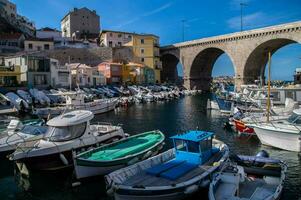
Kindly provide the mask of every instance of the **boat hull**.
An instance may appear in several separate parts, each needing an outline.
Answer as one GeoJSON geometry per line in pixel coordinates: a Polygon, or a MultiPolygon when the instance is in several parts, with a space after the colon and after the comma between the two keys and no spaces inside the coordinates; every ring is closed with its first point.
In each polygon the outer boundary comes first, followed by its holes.
{"type": "Polygon", "coordinates": [[[139,185],[123,184],[128,178],[137,174],[143,173],[143,170],[147,169],[158,164],[167,162],[175,157],[174,149],[171,149],[165,152],[153,157],[125,168],[121,169],[109,174],[105,178],[107,186],[107,190],[108,194],[114,195],[115,199],[122,200],[137,200],[154,199],[158,200],[175,199],[183,199],[190,196],[199,190],[200,188],[205,187],[210,183],[210,175],[220,168],[219,167],[223,165],[229,154],[229,150],[227,146],[223,144],[220,148],[218,159],[215,161],[216,163],[200,173],[199,172],[192,176],[192,178],[187,179],[165,185],[166,183],[166,179],[160,180],[164,182],[162,186],[156,185],[151,185],[154,180],[149,179],[148,175],[142,176],[145,180],[150,182],[150,185],[142,186],[144,185],[139,185]]]}
{"type": "Polygon", "coordinates": [[[86,106],[80,106],[70,107],[66,107],[46,108],[37,109],[34,113],[36,115],[40,117],[45,119],[50,117],[54,117],[59,115],[65,112],[70,112],[70,111],[83,109],[91,111],[94,114],[100,114],[108,112],[114,110],[116,106],[117,102],[113,101],[110,102],[101,104],[95,103],[91,103],[86,106]]]}
{"type": "MultiPolygon", "coordinates": [[[[80,154],[77,158],[77,156],[74,156],[74,165],[76,177],[79,179],[94,176],[98,176],[105,175],[116,170],[126,166],[134,164],[138,162],[146,159],[152,156],[156,156],[163,147],[164,135],[160,132],[156,132],[156,134],[160,135],[160,139],[155,144],[137,152],[124,156],[120,158],[109,160],[93,160],[83,159],[80,154]]],[[[116,142],[117,145],[122,141],[125,143],[124,141],[131,141],[130,136],[130,138],[126,139],[119,141],[116,142]]],[[[82,154],[87,154],[94,150],[92,150],[82,154]]],[[[133,136],[132,138],[138,137],[139,139],[138,135],[137,136],[133,136]]],[[[114,147],[111,143],[110,145],[114,147]]],[[[144,134],[139,134],[139,135],[143,135],[144,134]]],[[[104,151],[106,150],[101,150],[104,151]]]]}
{"type": "Polygon", "coordinates": [[[66,151],[49,154],[41,155],[42,156],[25,157],[21,159],[16,160],[17,164],[21,165],[25,164],[26,168],[31,171],[53,171],[60,170],[73,167],[73,161],[72,150],[75,151],[84,151],[92,147],[110,143],[111,142],[115,139],[120,139],[121,136],[116,135],[114,138],[109,138],[108,140],[104,141],[99,141],[99,142],[88,145],[82,146],[76,148],[70,149],[66,151]]]}
{"type": "Polygon", "coordinates": [[[264,129],[260,127],[254,127],[255,132],[262,144],[274,147],[285,150],[299,152],[301,151],[301,139],[300,134],[287,133],[280,131],[274,130],[264,129]]]}

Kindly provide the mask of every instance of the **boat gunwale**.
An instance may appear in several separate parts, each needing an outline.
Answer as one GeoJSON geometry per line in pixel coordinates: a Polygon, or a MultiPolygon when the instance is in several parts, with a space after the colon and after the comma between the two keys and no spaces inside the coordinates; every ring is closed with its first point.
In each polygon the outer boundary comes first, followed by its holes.
{"type": "MultiPolygon", "coordinates": [[[[220,165],[214,166],[213,164],[212,166],[201,174],[190,179],[173,185],[155,186],[146,186],[142,188],[135,188],[135,187],[122,184],[114,184],[114,182],[112,186],[117,190],[115,191],[122,190],[126,190],[138,192],[145,191],[158,191],[171,190],[178,189],[192,185],[213,173],[216,169],[220,167],[220,165]]],[[[221,164],[225,162],[228,159],[229,155],[229,148],[226,144],[219,140],[215,139],[213,140],[221,145],[219,149],[223,154],[223,156],[217,161],[221,164]]],[[[172,148],[162,153],[165,153],[171,150],[175,150],[172,148]]],[[[136,163],[135,165],[136,165],[140,163],[136,163]]],[[[203,165],[199,165],[199,167],[201,166],[203,165]]],[[[115,172],[112,173],[116,173],[116,170],[115,172]]],[[[157,155],[158,156],[161,154],[157,155]]],[[[107,178],[106,181],[107,183],[107,178]]],[[[137,195],[139,194],[134,194],[137,195]]],[[[143,195],[145,194],[140,194],[143,195]]]]}
{"type": "MultiPolygon", "coordinates": [[[[274,131],[280,133],[288,134],[293,135],[300,135],[301,129],[296,128],[295,130],[291,129],[287,129],[280,127],[275,126],[266,124],[263,124],[263,126],[248,124],[245,125],[255,129],[257,129],[255,128],[263,130],[274,131]]],[[[295,126],[288,124],[291,126],[295,127],[295,126]]]]}
{"type": "MultiPolygon", "coordinates": [[[[131,136],[127,138],[122,139],[115,142],[111,143],[95,148],[89,150],[81,153],[75,156],[75,159],[78,161],[87,163],[106,163],[122,161],[122,160],[134,157],[142,154],[154,148],[163,143],[165,139],[165,135],[159,130],[152,130],[154,131],[150,131],[146,132],[131,136]],[[154,132],[160,135],[161,137],[161,139],[153,145],[142,151],[134,154],[119,158],[110,160],[92,160],[80,157],[83,156],[85,154],[87,154],[102,148],[107,148],[105,147],[113,146],[118,143],[121,143],[131,137],[134,138],[136,138],[142,135],[150,133],[154,133],[154,132]]],[[[77,165],[79,165],[78,162],[77,165]]],[[[81,164],[80,166],[82,166],[81,164]]],[[[87,166],[89,166],[88,164],[87,166]]]]}

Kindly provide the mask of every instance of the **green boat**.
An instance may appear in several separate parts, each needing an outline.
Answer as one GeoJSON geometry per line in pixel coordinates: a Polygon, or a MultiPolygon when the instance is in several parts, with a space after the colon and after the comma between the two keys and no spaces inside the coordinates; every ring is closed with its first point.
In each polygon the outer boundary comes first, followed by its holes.
{"type": "Polygon", "coordinates": [[[93,149],[84,152],[77,155],[73,152],[74,158],[74,166],[77,179],[85,178],[93,176],[101,175],[105,175],[111,172],[121,168],[125,166],[131,165],[137,162],[145,159],[155,155],[162,149],[165,137],[161,131],[156,130],[152,131],[146,132],[123,139],[116,142],[93,149]]]}

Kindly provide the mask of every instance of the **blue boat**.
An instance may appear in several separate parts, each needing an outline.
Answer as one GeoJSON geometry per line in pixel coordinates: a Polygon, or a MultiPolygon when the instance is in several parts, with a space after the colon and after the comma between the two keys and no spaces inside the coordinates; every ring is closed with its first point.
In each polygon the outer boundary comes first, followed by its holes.
{"type": "Polygon", "coordinates": [[[109,174],[105,177],[109,194],[114,194],[115,199],[146,199],[151,196],[155,199],[181,199],[186,197],[197,191],[201,187],[203,187],[209,184],[209,176],[221,166],[228,157],[229,151],[228,147],[222,142],[214,139],[214,133],[210,132],[195,130],[197,131],[189,131],[185,133],[176,135],[171,138],[175,147],[158,155],[125,168],[116,171],[109,174]]]}
{"type": "Polygon", "coordinates": [[[223,98],[216,96],[216,98],[215,98],[219,108],[221,112],[228,113],[232,112],[231,111],[232,103],[233,101],[225,99],[226,98],[223,98]]]}

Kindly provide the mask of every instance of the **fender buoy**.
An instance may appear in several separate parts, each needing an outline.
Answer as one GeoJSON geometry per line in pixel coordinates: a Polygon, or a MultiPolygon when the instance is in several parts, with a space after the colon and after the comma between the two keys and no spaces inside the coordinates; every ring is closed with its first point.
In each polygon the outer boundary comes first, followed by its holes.
{"type": "Polygon", "coordinates": [[[59,155],[61,160],[63,163],[63,164],[67,166],[69,164],[68,161],[65,156],[61,153],[59,155]]]}
{"type": "Polygon", "coordinates": [[[184,193],[187,194],[191,194],[197,191],[199,187],[197,186],[199,185],[190,185],[192,186],[188,186],[185,190],[184,193]]]}
{"type": "Polygon", "coordinates": [[[133,164],[137,162],[139,160],[138,157],[136,157],[134,158],[127,163],[128,166],[133,164]]]}
{"type": "Polygon", "coordinates": [[[146,152],[143,156],[142,159],[143,160],[151,156],[153,152],[151,151],[146,152]]]}

